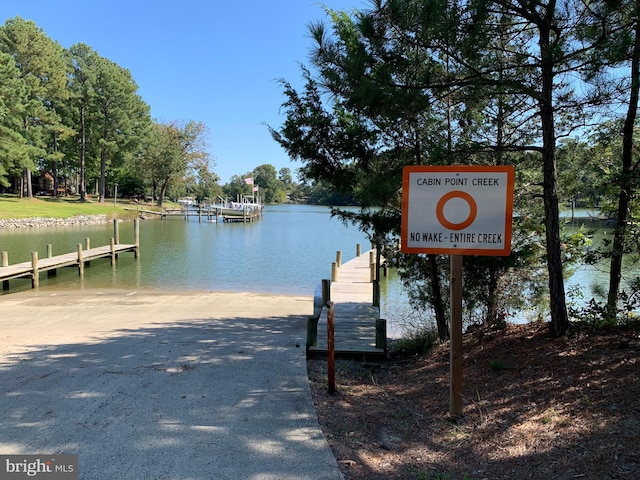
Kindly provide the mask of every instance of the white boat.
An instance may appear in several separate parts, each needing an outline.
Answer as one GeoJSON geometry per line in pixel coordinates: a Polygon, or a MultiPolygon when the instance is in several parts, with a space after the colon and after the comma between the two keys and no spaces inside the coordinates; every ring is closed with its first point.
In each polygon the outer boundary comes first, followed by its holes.
{"type": "Polygon", "coordinates": [[[263,206],[259,197],[257,199],[253,196],[241,196],[235,201],[229,201],[218,196],[219,202],[211,206],[213,208],[217,210],[219,216],[225,221],[250,221],[262,217],[263,206]]]}

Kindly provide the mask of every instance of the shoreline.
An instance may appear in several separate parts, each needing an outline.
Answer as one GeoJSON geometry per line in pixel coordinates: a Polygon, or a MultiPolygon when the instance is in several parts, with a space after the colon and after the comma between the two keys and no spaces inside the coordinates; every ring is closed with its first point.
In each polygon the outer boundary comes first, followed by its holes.
{"type": "Polygon", "coordinates": [[[63,218],[39,217],[33,217],[13,219],[0,219],[0,230],[5,229],[38,228],[45,228],[62,226],[83,225],[94,225],[108,223],[112,220],[105,214],[98,214],[96,215],[80,215],[63,218]]]}

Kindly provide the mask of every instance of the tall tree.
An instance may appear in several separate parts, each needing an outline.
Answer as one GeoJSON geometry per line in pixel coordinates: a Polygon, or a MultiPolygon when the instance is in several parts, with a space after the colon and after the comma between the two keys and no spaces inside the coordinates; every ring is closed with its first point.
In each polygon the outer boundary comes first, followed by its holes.
{"type": "Polygon", "coordinates": [[[23,111],[23,128],[28,142],[32,149],[31,161],[24,168],[26,192],[29,197],[34,196],[31,184],[31,170],[36,168],[38,160],[46,160],[52,153],[57,158],[56,152],[57,146],[56,136],[60,131],[64,131],[57,109],[68,98],[66,65],[62,47],[51,39],[33,22],[18,17],[6,21],[4,26],[0,28],[0,51],[12,56],[23,80],[27,84],[29,97],[28,108],[23,111]]]}
{"type": "Polygon", "coordinates": [[[68,52],[71,73],[70,86],[71,97],[68,103],[67,110],[77,133],[76,137],[72,139],[70,147],[71,151],[76,152],[79,175],[79,183],[78,187],[81,201],[86,201],[86,175],[87,153],[87,141],[92,112],[92,108],[94,104],[98,65],[101,60],[100,56],[87,45],[80,43],[71,46],[68,52]]]}
{"type": "Polygon", "coordinates": [[[21,171],[30,164],[31,150],[24,134],[23,121],[28,101],[28,88],[15,64],[14,58],[7,54],[0,52],[0,185],[5,186],[9,185],[8,176],[17,170],[21,171]]]}
{"type": "Polygon", "coordinates": [[[91,141],[96,142],[99,152],[99,200],[102,204],[105,200],[107,169],[110,165],[115,167],[121,165],[127,157],[140,148],[142,138],[150,123],[149,107],[136,92],[138,88],[129,71],[107,59],[101,58],[97,65],[94,88],[93,105],[93,112],[91,126],[91,141]]]}
{"type": "MultiPolygon", "coordinates": [[[[283,82],[286,98],[287,121],[279,131],[272,130],[272,134],[292,158],[300,159],[306,164],[301,170],[304,177],[330,186],[343,195],[352,196],[362,208],[358,214],[334,209],[334,213],[346,220],[357,224],[381,245],[386,243],[384,236],[399,234],[400,204],[399,188],[404,165],[442,162],[441,152],[446,149],[447,136],[440,133],[447,131],[443,118],[435,113],[447,107],[422,86],[424,80],[443,67],[431,59],[429,52],[420,48],[387,23],[385,13],[377,10],[368,15],[362,12],[353,19],[343,12],[327,12],[332,20],[333,36],[323,24],[311,25],[311,35],[315,43],[311,58],[313,66],[319,71],[318,78],[314,78],[309,70],[302,69],[306,85],[303,93],[298,93],[288,82],[283,82]],[[325,88],[329,95],[322,95],[325,88]]],[[[429,256],[431,301],[441,338],[446,339],[448,332],[440,280],[440,269],[434,256],[429,256]]],[[[440,22],[433,21],[434,28],[444,28],[440,22]]],[[[446,20],[445,12],[441,12],[437,20],[446,20]]]]}
{"type": "Polygon", "coordinates": [[[191,120],[183,125],[178,122],[173,122],[165,124],[155,124],[145,146],[143,156],[136,161],[138,169],[142,170],[147,177],[151,179],[157,203],[161,208],[168,189],[173,182],[181,181],[194,170],[198,170],[209,164],[209,157],[206,147],[207,127],[203,123],[191,120]]]}
{"type": "Polygon", "coordinates": [[[606,77],[600,72],[605,67],[613,68],[618,78],[625,76],[620,91],[627,92],[627,96],[622,98],[623,105],[626,104],[626,112],[620,133],[622,140],[622,149],[619,172],[614,182],[619,191],[617,205],[615,213],[616,223],[611,254],[609,288],[607,300],[607,310],[610,321],[616,321],[618,300],[622,275],[622,265],[628,234],[631,202],[636,194],[639,184],[638,171],[639,163],[634,152],[636,142],[634,132],[636,128],[640,91],[640,3],[636,0],[624,0],[615,2],[611,1],[594,2],[589,11],[592,15],[588,20],[588,37],[600,39],[598,55],[590,71],[595,76],[606,77]]]}

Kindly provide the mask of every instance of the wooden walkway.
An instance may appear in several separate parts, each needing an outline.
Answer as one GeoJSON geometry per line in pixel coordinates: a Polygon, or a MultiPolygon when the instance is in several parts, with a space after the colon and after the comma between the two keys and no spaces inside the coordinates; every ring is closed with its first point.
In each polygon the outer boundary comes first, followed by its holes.
{"type": "MultiPolygon", "coordinates": [[[[386,326],[384,320],[380,320],[380,308],[373,304],[374,283],[372,282],[371,265],[372,251],[368,251],[350,261],[343,264],[335,270],[337,279],[330,284],[330,300],[334,302],[335,342],[335,357],[347,357],[357,359],[385,358],[386,354],[386,326]]],[[[309,318],[309,324],[307,343],[307,353],[311,356],[327,355],[327,305],[321,305],[321,310],[314,312],[314,316],[309,318]],[[317,322],[317,338],[314,339],[313,324],[317,322]]]]}
{"type": "MultiPolygon", "coordinates": [[[[124,252],[132,251],[137,259],[139,255],[139,224],[137,218],[134,222],[135,244],[122,244],[116,243],[118,238],[117,227],[117,221],[114,221],[115,238],[111,239],[110,245],[88,248],[88,238],[84,250],[82,244],[77,244],[77,251],[55,256],[49,255],[48,257],[40,259],[37,252],[33,252],[31,261],[8,265],[8,257],[6,252],[2,252],[2,266],[0,266],[0,278],[4,290],[9,290],[9,280],[27,277],[32,278],[32,288],[38,288],[40,273],[46,271],[50,275],[55,275],[58,268],[71,267],[77,267],[80,276],[84,275],[84,266],[92,260],[111,257],[111,264],[115,265],[118,254],[124,252]]],[[[49,253],[52,250],[48,246],[49,253]]]]}

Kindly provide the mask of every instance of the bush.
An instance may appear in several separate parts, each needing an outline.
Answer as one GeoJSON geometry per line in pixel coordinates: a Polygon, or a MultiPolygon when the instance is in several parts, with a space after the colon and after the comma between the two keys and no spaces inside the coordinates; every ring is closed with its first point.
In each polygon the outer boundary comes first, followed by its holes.
{"type": "Polygon", "coordinates": [[[396,358],[404,358],[422,355],[428,352],[438,340],[438,336],[437,331],[431,328],[424,327],[420,327],[412,330],[400,338],[392,341],[389,348],[389,356],[396,358]]]}

